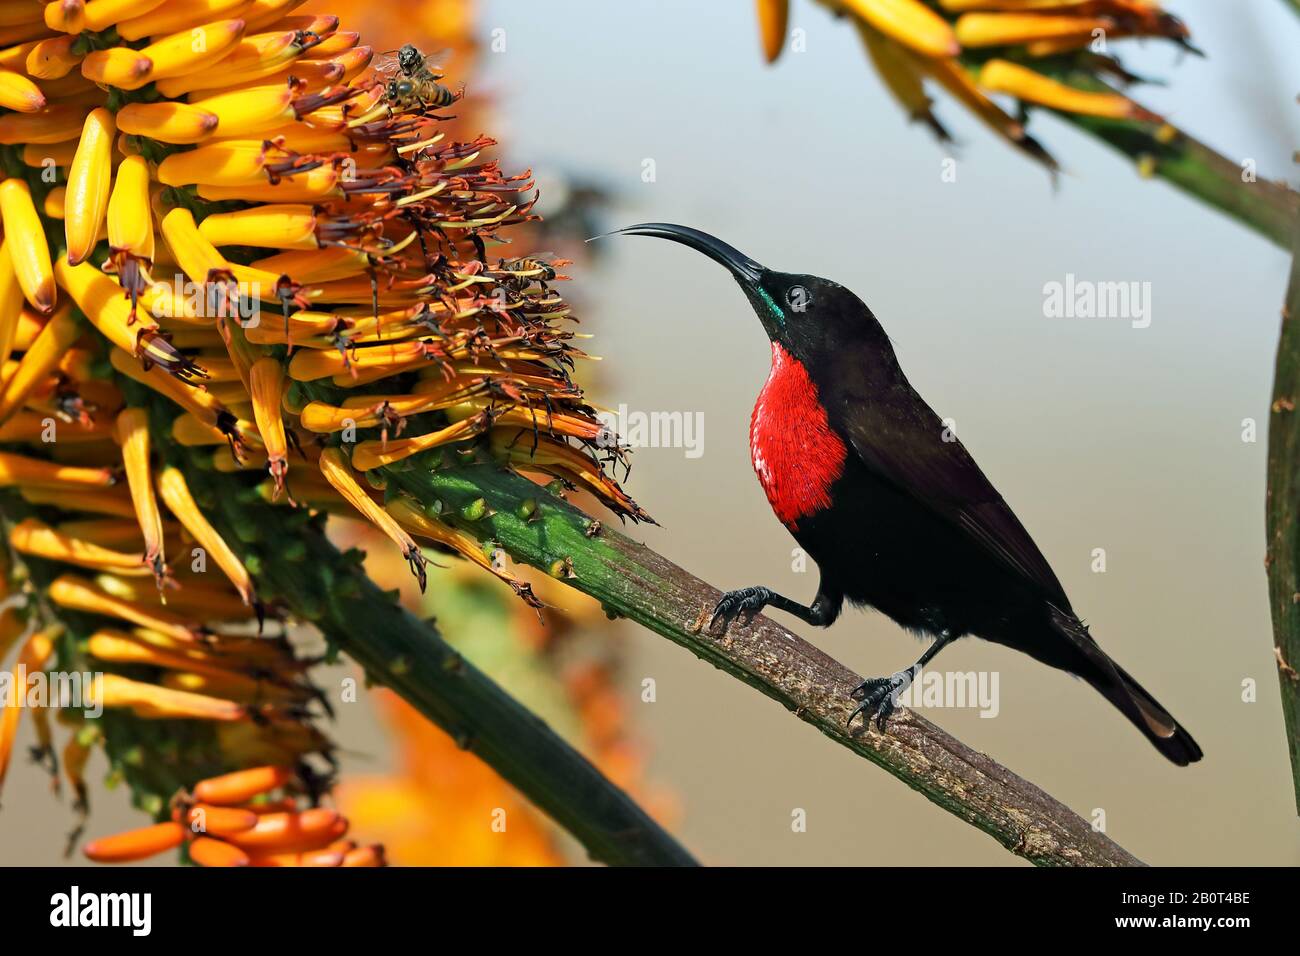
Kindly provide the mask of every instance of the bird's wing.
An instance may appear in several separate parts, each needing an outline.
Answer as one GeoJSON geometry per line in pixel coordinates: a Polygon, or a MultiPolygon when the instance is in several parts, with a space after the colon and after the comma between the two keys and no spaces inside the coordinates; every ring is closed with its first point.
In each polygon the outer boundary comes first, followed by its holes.
{"type": "Polygon", "coordinates": [[[894,383],[866,394],[859,376],[835,375],[831,380],[852,385],[832,385],[823,398],[833,427],[846,437],[861,461],[877,476],[884,478],[965,533],[984,550],[1039,587],[1063,608],[1070,607],[1057,577],[1027,531],[954,434],[901,375],[894,383]]]}

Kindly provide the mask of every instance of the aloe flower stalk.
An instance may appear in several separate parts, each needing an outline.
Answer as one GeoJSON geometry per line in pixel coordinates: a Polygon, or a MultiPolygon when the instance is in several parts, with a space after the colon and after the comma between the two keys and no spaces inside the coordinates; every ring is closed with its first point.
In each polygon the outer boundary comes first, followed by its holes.
{"type": "MultiPolygon", "coordinates": [[[[1120,54],[1127,42],[1149,40],[1164,41],[1199,56],[1187,26],[1155,0],[820,0],[822,5],[843,16],[859,31],[867,58],[890,94],[910,120],[922,122],[943,142],[951,139],[931,94],[939,89],[1010,145],[1056,175],[1057,158],[1029,132],[1033,110],[1050,110],[1129,157],[1143,177],[1160,177],[1289,249],[1292,224],[1300,215],[1300,196],[1284,185],[1242,176],[1242,168],[1136,101],[1132,92],[1145,81],[1125,68],[1120,54]]],[[[761,47],[769,64],[780,56],[789,26],[789,0],[756,0],[761,47]]]]}
{"type": "MultiPolygon", "coordinates": [[[[306,559],[304,538],[283,537],[264,550],[264,507],[289,515],[343,514],[369,522],[394,541],[424,587],[425,545],[460,553],[539,606],[531,590],[442,517],[386,489],[382,474],[489,456],[504,466],[589,492],[620,517],[648,518],[604,469],[618,457],[570,374],[577,359],[570,309],[553,287],[561,263],[508,253],[502,229],[534,219],[530,176],[506,174],[487,155],[492,139],[450,140],[433,102],[388,95],[387,75],[368,71],[373,52],[333,16],[297,13],[301,0],[96,0],[45,5],[42,19],[10,30],[0,60],[0,217],[5,231],[0,260],[0,478],[19,631],[17,668],[87,671],[86,705],[103,716],[72,714],[62,771],[83,803],[87,755],[100,746],[155,825],[87,844],[88,857],[111,862],[180,848],[197,865],[365,865],[383,863],[383,849],[346,841],[347,821],[319,804],[331,785],[333,744],[320,728],[326,698],[307,673],[316,660],[287,635],[293,620],[317,620],[328,633],[379,592],[356,584],[345,556],[334,554],[336,594],[289,567],[306,559]],[[225,802],[203,794],[230,775],[263,773],[275,782],[225,802]]],[[[628,798],[488,683],[466,666],[407,690],[443,726],[473,724],[476,706],[492,713],[490,761],[610,862],[691,862],[628,798]],[[569,776],[545,791],[547,769],[509,743],[515,737],[569,776]]],[[[411,669],[389,650],[421,629],[405,617],[370,646],[349,645],[374,678],[399,685],[411,669]]],[[[0,775],[8,762],[20,710],[9,706],[0,717],[0,775]]],[[[51,768],[58,748],[52,735],[41,746],[51,768]]],[[[426,652],[438,645],[427,628],[419,636],[426,652]]]]}

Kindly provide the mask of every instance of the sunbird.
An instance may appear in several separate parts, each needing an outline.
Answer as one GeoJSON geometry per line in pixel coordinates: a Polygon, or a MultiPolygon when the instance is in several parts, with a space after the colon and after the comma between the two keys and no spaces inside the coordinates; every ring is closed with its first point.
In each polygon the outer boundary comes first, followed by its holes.
{"type": "Polygon", "coordinates": [[[968,634],[1001,644],[1084,679],[1125,715],[1165,757],[1181,767],[1200,760],[1203,752],[1186,730],[1097,644],[1071,606],[1061,584],[1032,538],[959,440],[908,382],[883,327],[853,291],[823,277],[770,270],[710,234],[675,223],[644,223],[610,233],[656,237],[684,244],[725,267],[737,281],[771,341],[771,370],[754,407],[749,434],[753,467],[775,514],[820,570],[819,591],[807,607],[762,585],[725,592],[713,611],[709,628],[773,607],[822,628],[837,620],[845,602],[877,609],[905,628],[934,640],[913,666],[890,677],[867,679],[852,692],[858,705],[848,721],[861,714],[883,731],[901,693],[942,648],[968,634]]]}

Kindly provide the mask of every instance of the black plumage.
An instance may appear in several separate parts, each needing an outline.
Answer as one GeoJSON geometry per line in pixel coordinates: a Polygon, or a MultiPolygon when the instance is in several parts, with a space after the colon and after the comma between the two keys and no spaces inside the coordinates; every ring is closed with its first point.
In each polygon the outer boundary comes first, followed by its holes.
{"type": "MultiPolygon", "coordinates": [[[[688,227],[653,222],[617,231],[681,241],[725,266],[736,277],[776,348],[797,362],[798,383],[807,383],[829,429],[839,465],[816,507],[786,524],[822,575],[816,599],[807,607],[761,586],[727,592],[714,613],[714,624],[771,606],[791,613],[823,627],[836,620],[844,601],[876,608],[905,627],[936,639],[916,664],[893,677],[868,680],[855,691],[859,709],[882,726],[912,675],[950,641],[970,634],[1007,646],[1086,680],[1127,717],[1165,757],[1182,766],[1200,759],[1203,753],[1188,733],[1129,675],[1099,647],[1073,609],[1057,577],[1027,531],[958,439],[907,381],[888,338],[869,308],[848,289],[820,277],[768,270],[718,239],[688,227]]],[[[806,423],[766,421],[759,428],[791,428],[789,442],[808,442],[806,423]]],[[[767,419],[789,411],[779,406],[762,411],[767,419]]],[[[807,481],[806,475],[790,474],[790,482],[807,481]]],[[[768,474],[765,487],[782,479],[768,474]]]]}

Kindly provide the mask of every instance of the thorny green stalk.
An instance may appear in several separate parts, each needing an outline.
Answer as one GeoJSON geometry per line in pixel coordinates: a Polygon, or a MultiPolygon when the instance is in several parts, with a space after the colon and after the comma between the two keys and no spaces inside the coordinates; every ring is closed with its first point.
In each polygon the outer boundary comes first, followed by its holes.
{"type": "MultiPolygon", "coordinates": [[[[418,619],[365,576],[358,552],[340,553],[325,537],[320,519],[265,502],[248,482],[203,468],[194,449],[177,449],[162,429],[155,429],[157,442],[184,471],[198,503],[255,576],[261,598],[283,601],[295,615],[316,625],[330,643],[360,663],[371,680],[392,689],[500,775],[584,846],[592,859],[612,865],[696,865],[690,854],[584,757],[441,638],[433,624],[418,619]]],[[[157,402],[155,420],[169,420],[157,402]]]]}
{"type": "Polygon", "coordinates": [[[975,752],[913,712],[900,708],[884,735],[856,724],[852,731],[846,723],[854,704],[848,694],[861,678],[800,638],[760,615],[747,625],[737,622],[721,637],[704,631],[704,624],[720,593],[651,550],[606,527],[528,479],[486,462],[446,469],[388,468],[389,493],[408,493],[427,511],[526,564],[541,568],[600,601],[608,613],[626,617],[671,640],[784,705],[838,743],[878,765],[949,812],[989,834],[1010,851],[1040,866],[1139,866],[1141,862],[1052,797],[980,753],[975,752]]]}
{"type": "Polygon", "coordinates": [[[1275,653],[1298,813],[1300,809],[1300,628],[1300,468],[1296,467],[1300,457],[1300,360],[1300,226],[1296,227],[1289,289],[1283,309],[1270,416],[1268,446],[1268,474],[1266,500],[1267,567],[1275,653]]]}
{"type": "Polygon", "coordinates": [[[1300,195],[1282,183],[1257,178],[1252,181],[1247,178],[1245,168],[1180,130],[1173,130],[1173,135],[1162,134],[1153,124],[1124,120],[1113,120],[1059,112],[1062,118],[1127,156],[1152,175],[1163,179],[1183,192],[1235,219],[1281,247],[1288,248],[1295,224],[1300,217],[1300,195]]]}
{"type": "MultiPolygon", "coordinates": [[[[1181,191],[1235,219],[1281,247],[1289,249],[1296,222],[1300,219],[1300,195],[1281,182],[1269,181],[1247,172],[1246,156],[1233,161],[1175,126],[1136,120],[1110,119],[1065,112],[1049,111],[1133,160],[1143,174],[1161,178],[1181,191]]],[[[1120,92],[1085,71],[1069,68],[1054,70],[1044,64],[1037,65],[1045,73],[1078,88],[1091,91],[1120,92]]]]}

